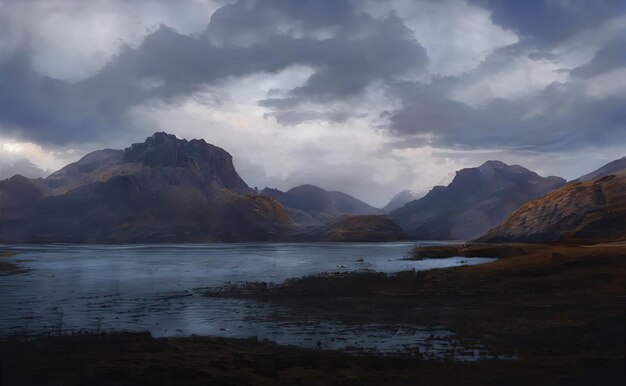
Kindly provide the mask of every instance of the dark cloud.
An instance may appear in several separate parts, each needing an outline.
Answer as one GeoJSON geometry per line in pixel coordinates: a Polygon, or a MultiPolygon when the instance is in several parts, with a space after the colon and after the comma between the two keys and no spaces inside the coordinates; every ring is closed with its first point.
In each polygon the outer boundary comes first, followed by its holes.
{"type": "MultiPolygon", "coordinates": [[[[316,70],[303,86],[290,91],[288,99],[263,101],[263,105],[280,107],[275,114],[281,122],[297,123],[297,116],[310,120],[312,115],[294,110],[301,101],[310,100],[321,103],[359,94],[374,80],[389,79],[410,69],[423,67],[427,59],[424,50],[412,37],[400,18],[393,16],[379,22],[366,15],[353,12],[345,2],[311,2],[302,7],[283,1],[253,3],[242,1],[225,7],[213,14],[206,32],[197,36],[183,35],[164,25],[150,34],[140,46],[123,50],[95,76],[75,83],[68,83],[37,74],[31,68],[27,51],[0,66],[0,123],[19,136],[41,142],[63,143],[92,139],[127,129],[130,125],[125,115],[130,107],[151,100],[175,101],[175,97],[186,96],[219,79],[263,72],[276,72],[293,65],[308,65],[316,70]],[[311,30],[333,26],[338,28],[336,36],[322,39],[309,36],[298,37],[275,30],[274,26],[282,21],[311,30]],[[260,38],[247,45],[236,44],[240,35],[248,33],[260,38]],[[257,21],[249,24],[242,22],[253,19],[257,21]]],[[[348,113],[323,114],[336,120],[348,113]]]]}
{"type": "Polygon", "coordinates": [[[626,12],[626,3],[621,1],[605,0],[534,0],[512,1],[490,0],[470,0],[475,4],[482,6],[492,12],[492,20],[503,27],[512,29],[523,39],[532,40],[533,44],[542,47],[551,46],[582,30],[592,28],[612,17],[626,12]]]}
{"type": "Polygon", "coordinates": [[[582,78],[589,78],[617,68],[626,66],[626,26],[619,34],[611,39],[606,45],[599,49],[591,61],[571,71],[570,74],[575,77],[582,78]]]}
{"type": "MultiPolygon", "coordinates": [[[[577,83],[554,84],[525,98],[515,99],[495,99],[483,107],[473,108],[463,103],[444,98],[445,91],[450,85],[446,84],[439,89],[436,83],[427,87],[419,84],[412,83],[397,86],[403,98],[404,108],[391,113],[391,129],[397,136],[409,138],[408,143],[418,134],[418,145],[424,135],[431,135],[430,144],[436,147],[472,149],[501,149],[545,151],[556,151],[571,150],[587,146],[605,146],[624,141],[623,133],[626,129],[626,113],[623,107],[626,103],[626,93],[602,98],[594,98],[586,94],[585,86],[577,83]],[[542,112],[531,114],[539,106],[542,112]]],[[[398,147],[406,147],[408,142],[400,141],[398,147]]]]}
{"type": "Polygon", "coordinates": [[[240,1],[225,6],[219,9],[212,15],[210,24],[207,29],[207,37],[219,45],[234,45],[245,46],[260,42],[267,42],[273,40],[277,34],[297,38],[307,34],[324,31],[329,28],[355,31],[359,28],[367,28],[371,20],[364,14],[356,15],[350,1],[342,0],[271,0],[258,2],[240,1]]]}
{"type": "Polygon", "coordinates": [[[348,119],[355,116],[355,114],[345,110],[333,111],[313,111],[301,109],[294,109],[290,110],[283,110],[264,114],[264,118],[272,117],[276,119],[278,123],[288,126],[310,121],[323,121],[336,123],[340,123],[344,122],[348,119]]]}
{"type": "Polygon", "coordinates": [[[349,39],[342,35],[336,38],[325,40],[323,49],[318,49],[318,54],[327,58],[321,64],[321,69],[309,77],[305,84],[290,91],[287,98],[280,99],[272,98],[260,102],[263,106],[275,108],[279,111],[278,115],[293,116],[293,112],[283,110],[293,108],[304,102],[324,103],[338,99],[346,98],[360,93],[374,81],[394,82],[395,77],[411,71],[424,68],[428,61],[425,50],[414,38],[412,33],[403,23],[399,17],[392,15],[380,23],[371,22],[372,30],[367,38],[359,39],[349,39]]]}
{"type": "Polygon", "coordinates": [[[150,33],[140,45],[123,49],[94,76],[72,83],[51,78],[33,71],[29,46],[22,47],[0,64],[0,132],[40,143],[62,144],[91,141],[136,129],[127,114],[130,108],[152,101],[172,103],[222,79],[260,73],[276,73],[297,64],[311,68],[313,72],[302,85],[288,90],[274,89],[259,104],[269,110],[264,116],[287,126],[313,120],[340,123],[359,116],[356,108],[365,90],[373,84],[381,85],[379,91],[402,107],[382,115],[391,122],[386,129],[399,138],[398,147],[428,143],[434,146],[467,148],[564,149],[591,144],[600,145],[613,141],[622,134],[626,124],[623,93],[599,97],[586,94],[585,80],[624,66],[624,32],[616,36],[597,51],[592,61],[570,71],[570,80],[562,84],[555,83],[522,96],[494,98],[480,107],[460,102],[451,96],[455,91],[507,71],[518,58],[559,62],[559,54],[549,49],[585,28],[593,28],[612,17],[626,14],[623,3],[615,1],[554,0],[504,1],[474,0],[475,4],[490,10],[494,22],[519,34],[523,41],[494,51],[476,68],[455,76],[415,81],[401,80],[405,74],[423,74],[429,61],[427,53],[398,13],[380,19],[358,10],[348,1],[275,1],[238,1],[224,6],[213,13],[205,30],[193,36],[182,34],[164,25],[150,33]]]}

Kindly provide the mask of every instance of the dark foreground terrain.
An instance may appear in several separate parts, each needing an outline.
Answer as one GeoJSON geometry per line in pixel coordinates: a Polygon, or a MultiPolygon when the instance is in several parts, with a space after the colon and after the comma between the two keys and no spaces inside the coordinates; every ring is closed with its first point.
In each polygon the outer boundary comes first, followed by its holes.
{"type": "Polygon", "coordinates": [[[463,362],[428,360],[407,355],[384,357],[368,354],[354,356],[343,353],[281,346],[266,342],[205,337],[171,338],[153,338],[146,334],[97,334],[1,342],[3,385],[77,385],[194,384],[411,385],[622,385],[624,380],[626,265],[626,244],[605,244],[592,246],[535,245],[478,245],[415,250],[415,258],[425,255],[501,256],[500,260],[490,264],[392,275],[373,273],[333,274],[297,279],[275,286],[259,283],[210,290],[208,296],[251,297],[288,306],[301,318],[313,313],[356,323],[413,323],[423,325],[442,325],[454,332],[461,343],[470,341],[482,343],[497,359],[514,354],[517,360],[488,360],[463,362]]]}

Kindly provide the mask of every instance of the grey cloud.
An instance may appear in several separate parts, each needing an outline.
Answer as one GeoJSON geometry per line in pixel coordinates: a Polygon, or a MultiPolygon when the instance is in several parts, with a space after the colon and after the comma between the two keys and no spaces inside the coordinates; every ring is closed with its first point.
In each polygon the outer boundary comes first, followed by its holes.
{"type": "Polygon", "coordinates": [[[360,19],[363,15],[356,15],[349,1],[341,0],[273,0],[260,2],[239,1],[225,6],[216,11],[211,18],[211,22],[208,27],[206,36],[219,45],[247,45],[264,41],[271,41],[277,34],[297,38],[303,34],[310,34],[325,28],[338,28],[355,30],[359,25],[367,26],[367,20],[360,19]]]}
{"type": "Polygon", "coordinates": [[[589,78],[611,70],[617,68],[622,67],[626,65],[626,26],[623,31],[613,38],[595,54],[594,58],[589,62],[571,71],[570,74],[575,77],[582,78],[589,78]]]}
{"type": "Polygon", "coordinates": [[[14,160],[0,160],[0,180],[5,179],[17,174],[30,178],[36,178],[45,176],[47,173],[43,170],[35,165],[27,159],[18,159],[14,160]]]}
{"type": "Polygon", "coordinates": [[[624,13],[624,5],[622,1],[604,0],[535,0],[513,1],[489,0],[470,0],[474,3],[487,9],[492,12],[492,20],[503,27],[511,29],[524,39],[532,41],[534,45],[541,47],[550,47],[565,39],[575,33],[588,28],[592,28],[609,18],[624,13]]]}
{"type": "Polygon", "coordinates": [[[259,104],[271,111],[265,115],[286,126],[314,120],[340,123],[357,116],[355,107],[364,89],[378,81],[389,99],[399,100],[403,107],[382,116],[391,123],[386,129],[399,138],[398,147],[420,146],[426,143],[441,147],[470,148],[504,148],[560,150],[587,145],[601,145],[621,138],[626,122],[623,111],[624,97],[614,96],[601,100],[588,98],[580,82],[604,72],[624,66],[624,36],[617,36],[599,51],[591,62],[571,71],[571,81],[565,84],[554,84],[522,98],[493,100],[484,107],[475,108],[450,99],[451,92],[464,84],[502,72],[513,59],[526,55],[533,59],[560,60],[549,48],[582,28],[590,28],[623,11],[610,2],[560,1],[497,2],[476,0],[477,4],[492,10],[493,21],[519,32],[523,42],[499,49],[473,70],[455,77],[436,78],[429,83],[400,81],[401,74],[421,71],[429,63],[427,53],[404,23],[401,15],[394,14],[382,20],[357,12],[349,1],[240,1],[223,6],[212,15],[205,31],[193,36],[182,34],[166,26],[155,29],[137,48],[126,47],[97,74],[85,80],[69,83],[38,74],[31,68],[29,47],[22,47],[11,58],[0,63],[0,132],[42,143],[62,144],[91,141],[137,129],[127,115],[129,108],[152,101],[178,102],[178,98],[192,95],[206,85],[228,77],[239,77],[260,72],[275,73],[294,65],[305,65],[315,72],[300,86],[290,90],[271,90],[259,104]],[[537,106],[545,110],[539,114],[532,113],[537,106]]]}
{"type": "Polygon", "coordinates": [[[404,148],[415,142],[417,147],[423,140],[424,136],[432,136],[430,144],[436,147],[471,149],[505,149],[543,151],[562,151],[591,146],[604,146],[618,142],[626,143],[626,138],[623,134],[626,129],[626,115],[623,108],[626,102],[626,93],[597,98],[589,96],[586,91],[588,79],[612,70],[626,67],[626,36],[622,30],[600,48],[590,62],[572,70],[561,69],[554,72],[569,72],[569,79],[563,83],[554,83],[523,96],[509,99],[495,99],[481,107],[474,107],[452,100],[450,96],[454,90],[507,71],[508,67],[517,60],[525,56],[533,60],[545,60],[560,64],[560,58],[555,54],[527,41],[498,49],[490,55],[472,72],[453,77],[438,78],[427,84],[416,82],[397,83],[389,90],[402,101],[403,107],[396,111],[385,112],[391,123],[390,130],[399,137],[406,138],[393,145],[399,148],[404,148]]]}
{"type": "MultiPolygon", "coordinates": [[[[565,85],[555,84],[526,98],[513,100],[499,99],[493,101],[483,108],[472,108],[462,103],[436,96],[439,91],[433,86],[426,88],[417,84],[404,85],[412,91],[404,93],[404,108],[392,113],[391,118],[391,130],[400,136],[409,138],[413,136],[429,134],[433,135],[431,144],[436,147],[479,149],[483,148],[546,151],[557,151],[570,150],[587,146],[605,146],[616,142],[625,141],[623,134],[626,129],[626,116],[623,107],[626,103],[626,98],[622,96],[600,99],[589,98],[580,84],[570,83],[565,85]],[[538,115],[527,117],[535,106],[542,106],[544,112],[538,115]]],[[[407,147],[401,141],[397,147],[407,147]]]]}
{"type": "MultiPolygon", "coordinates": [[[[213,14],[208,30],[197,36],[182,35],[165,25],[151,33],[139,47],[124,49],[95,76],[75,83],[68,83],[37,74],[30,67],[28,50],[0,66],[0,122],[13,134],[42,143],[64,143],[91,140],[133,128],[125,115],[130,107],[152,100],[175,102],[177,97],[190,95],[205,85],[226,77],[234,77],[261,72],[276,72],[296,64],[309,65],[317,70],[303,86],[290,91],[290,97],[284,100],[268,100],[261,102],[268,106],[284,105],[275,112],[281,122],[297,123],[297,116],[307,116],[295,110],[300,102],[308,100],[322,103],[358,94],[374,80],[387,80],[404,71],[425,65],[427,58],[423,49],[412,37],[400,18],[392,16],[382,21],[372,20],[368,15],[353,13],[346,2],[310,2],[304,9],[285,1],[251,3],[243,1],[224,7],[213,14]],[[309,29],[334,25],[340,27],[340,35],[330,38],[296,37],[274,31],[256,30],[265,28],[273,22],[271,10],[284,11],[291,22],[301,21],[309,29]],[[215,33],[222,42],[239,31],[229,28],[258,10],[266,19],[246,27],[249,31],[266,32],[266,37],[249,46],[230,44],[214,45],[210,34],[215,33]],[[366,26],[369,31],[362,37],[350,38],[350,34],[360,34],[366,26]]],[[[324,115],[329,118],[337,119],[348,112],[324,115]]]]}
{"type": "Polygon", "coordinates": [[[338,111],[314,111],[299,109],[292,109],[294,110],[278,111],[263,114],[265,118],[272,117],[276,119],[278,123],[287,126],[294,125],[310,121],[323,121],[337,123],[341,123],[354,116],[351,112],[342,110],[338,111]]]}
{"type": "Polygon", "coordinates": [[[327,60],[321,69],[309,77],[305,84],[290,91],[286,98],[269,98],[259,103],[264,106],[276,109],[276,115],[293,124],[298,122],[293,120],[294,114],[290,111],[306,101],[321,104],[338,99],[346,98],[360,93],[374,81],[394,82],[395,77],[409,71],[423,69],[428,62],[428,58],[424,49],[413,37],[411,32],[397,16],[393,15],[377,25],[372,20],[373,30],[367,39],[352,40],[341,37],[329,40],[325,52],[318,52],[323,56],[327,56],[327,60]]]}

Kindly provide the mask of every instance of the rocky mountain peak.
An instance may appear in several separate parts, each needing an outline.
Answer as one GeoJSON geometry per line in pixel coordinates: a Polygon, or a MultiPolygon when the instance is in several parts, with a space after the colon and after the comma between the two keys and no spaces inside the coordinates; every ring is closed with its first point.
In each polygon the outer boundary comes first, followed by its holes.
{"type": "Polygon", "coordinates": [[[501,161],[497,160],[488,160],[480,166],[479,165],[479,169],[483,170],[488,169],[497,169],[509,167],[510,166],[501,161]]]}
{"type": "Polygon", "coordinates": [[[150,167],[162,166],[167,167],[184,167],[196,163],[208,162],[214,158],[220,158],[226,160],[231,160],[232,158],[225,150],[207,143],[203,140],[194,140],[188,141],[184,139],[179,139],[174,135],[163,132],[158,132],[147,138],[145,142],[134,144],[124,150],[124,161],[141,163],[150,167]]]}
{"type": "Polygon", "coordinates": [[[517,165],[508,165],[500,161],[488,161],[478,167],[461,169],[447,187],[435,187],[423,198],[413,201],[390,213],[392,220],[402,227],[409,236],[421,239],[470,239],[477,236],[495,226],[521,205],[565,184],[565,180],[557,177],[544,178],[529,170],[517,165]]]}
{"type": "Polygon", "coordinates": [[[225,188],[237,191],[249,191],[250,189],[237,173],[232,162],[232,156],[222,148],[209,144],[203,140],[193,139],[189,141],[164,132],[157,132],[142,143],[134,144],[124,150],[124,163],[141,163],[144,167],[155,168],[182,168],[204,180],[214,181],[225,188]]]}

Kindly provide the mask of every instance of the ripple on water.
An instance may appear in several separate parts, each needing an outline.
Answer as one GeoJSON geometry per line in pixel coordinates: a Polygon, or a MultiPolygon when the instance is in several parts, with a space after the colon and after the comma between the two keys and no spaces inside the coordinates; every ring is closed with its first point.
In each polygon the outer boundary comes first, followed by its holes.
{"type": "Polygon", "coordinates": [[[0,281],[0,335],[86,330],[118,330],[149,331],[155,336],[214,335],[228,337],[255,337],[279,343],[313,348],[340,349],[355,353],[374,351],[385,354],[406,353],[428,358],[476,359],[489,356],[481,345],[463,346],[443,327],[426,327],[407,324],[352,324],[323,319],[295,320],[289,310],[251,300],[207,298],[199,295],[198,288],[222,285],[227,282],[262,281],[279,283],[289,278],[339,270],[345,272],[367,269],[389,273],[412,269],[419,270],[489,262],[494,259],[455,258],[413,261],[399,260],[408,254],[415,243],[312,243],[308,244],[276,243],[247,244],[88,246],[65,245],[35,246],[26,245],[12,247],[22,261],[28,261],[29,271],[22,274],[2,277],[0,281]]]}

